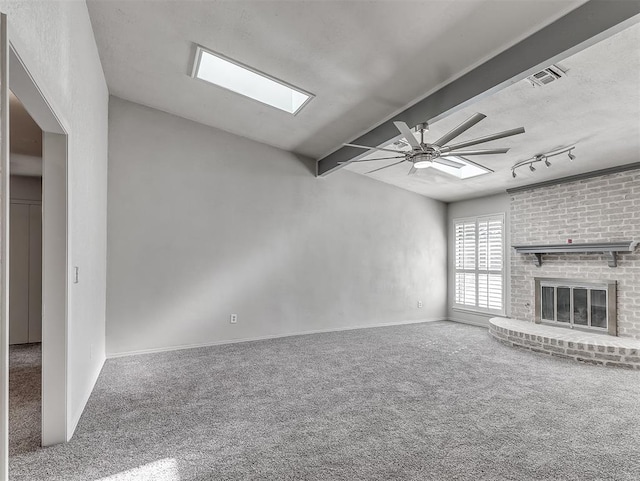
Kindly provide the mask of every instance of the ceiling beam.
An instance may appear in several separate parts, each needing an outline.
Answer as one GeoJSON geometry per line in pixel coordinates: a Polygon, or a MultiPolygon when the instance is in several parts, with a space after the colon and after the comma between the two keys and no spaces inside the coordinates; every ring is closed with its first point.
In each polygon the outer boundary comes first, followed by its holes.
{"type": "MultiPolygon", "coordinates": [[[[490,95],[520,80],[553,63],[558,62],[626,28],[639,20],[640,12],[640,0],[613,2],[605,0],[590,0],[559,19],[426,97],[351,142],[360,145],[378,146],[389,142],[399,135],[393,121],[405,121],[410,127],[426,121],[433,123],[485,96],[490,95]]],[[[350,161],[366,153],[361,149],[343,146],[318,161],[317,172],[319,176],[324,176],[346,165],[338,163],[350,161]]]]}

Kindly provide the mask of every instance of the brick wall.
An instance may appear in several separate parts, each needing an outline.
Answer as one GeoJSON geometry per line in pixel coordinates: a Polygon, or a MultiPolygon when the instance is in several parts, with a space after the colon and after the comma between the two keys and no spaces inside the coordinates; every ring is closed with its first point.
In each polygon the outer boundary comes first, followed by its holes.
{"type": "MultiPolygon", "coordinates": [[[[511,241],[513,245],[566,243],[569,237],[574,243],[587,242],[609,242],[625,240],[640,240],[640,169],[547,187],[528,190],[511,194],[510,211],[511,241]]],[[[511,317],[534,321],[534,277],[617,280],[618,284],[618,331],[620,336],[640,338],[640,246],[631,254],[618,254],[618,268],[607,267],[607,257],[599,254],[569,254],[543,255],[542,267],[535,267],[531,254],[516,254],[511,248],[511,317]]]]}

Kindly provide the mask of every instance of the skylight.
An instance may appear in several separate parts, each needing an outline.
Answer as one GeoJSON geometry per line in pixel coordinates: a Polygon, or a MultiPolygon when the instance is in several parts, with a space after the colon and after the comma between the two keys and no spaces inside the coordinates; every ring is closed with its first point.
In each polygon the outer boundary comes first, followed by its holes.
{"type": "Polygon", "coordinates": [[[492,172],[491,170],[462,157],[454,156],[447,156],[448,159],[465,164],[464,166],[459,169],[435,162],[433,163],[432,167],[443,172],[445,172],[461,179],[465,179],[482,175],[492,172]]]}
{"type": "Polygon", "coordinates": [[[295,115],[313,96],[299,89],[252,69],[232,60],[198,46],[193,71],[193,77],[203,80],[295,115]]]}

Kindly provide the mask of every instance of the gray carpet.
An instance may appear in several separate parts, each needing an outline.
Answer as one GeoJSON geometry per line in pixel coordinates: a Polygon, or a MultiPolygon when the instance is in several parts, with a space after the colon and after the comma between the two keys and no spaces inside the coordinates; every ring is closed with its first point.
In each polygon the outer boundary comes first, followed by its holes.
{"type": "Polygon", "coordinates": [[[485,329],[445,322],[431,323],[313,335],[108,360],[72,441],[66,445],[15,454],[10,461],[11,480],[174,480],[640,480],[640,373],[568,362],[506,347],[491,339],[485,329]]]}
{"type": "Polygon", "coordinates": [[[40,448],[41,426],[41,344],[24,344],[10,346],[9,353],[10,366],[9,375],[9,428],[10,436],[9,455],[13,456],[34,451],[40,448]]]}

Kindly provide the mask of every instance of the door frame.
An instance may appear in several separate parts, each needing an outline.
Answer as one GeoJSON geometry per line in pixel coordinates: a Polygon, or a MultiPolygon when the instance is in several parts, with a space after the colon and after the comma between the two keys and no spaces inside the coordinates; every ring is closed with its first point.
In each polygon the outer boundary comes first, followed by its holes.
{"type": "MultiPolygon", "coordinates": [[[[36,59],[28,56],[29,49],[17,44],[6,15],[2,14],[1,19],[3,65],[8,65],[9,71],[2,71],[2,85],[8,85],[43,132],[42,261],[42,441],[43,447],[68,441],[70,437],[67,420],[70,419],[68,401],[68,327],[70,320],[71,291],[70,284],[70,212],[68,146],[69,126],[51,100],[52,96],[47,93],[45,82],[41,82],[28,66],[37,64],[36,59]]],[[[9,176],[2,175],[2,258],[8,260],[2,264],[2,308],[0,314],[0,330],[1,334],[0,356],[2,403],[2,414],[0,420],[0,477],[8,472],[8,301],[9,286],[8,281],[9,198],[9,176]]],[[[8,88],[2,102],[4,119],[2,137],[8,139],[8,88]]],[[[6,154],[5,166],[9,168],[8,151],[6,147],[6,154]]]]}

